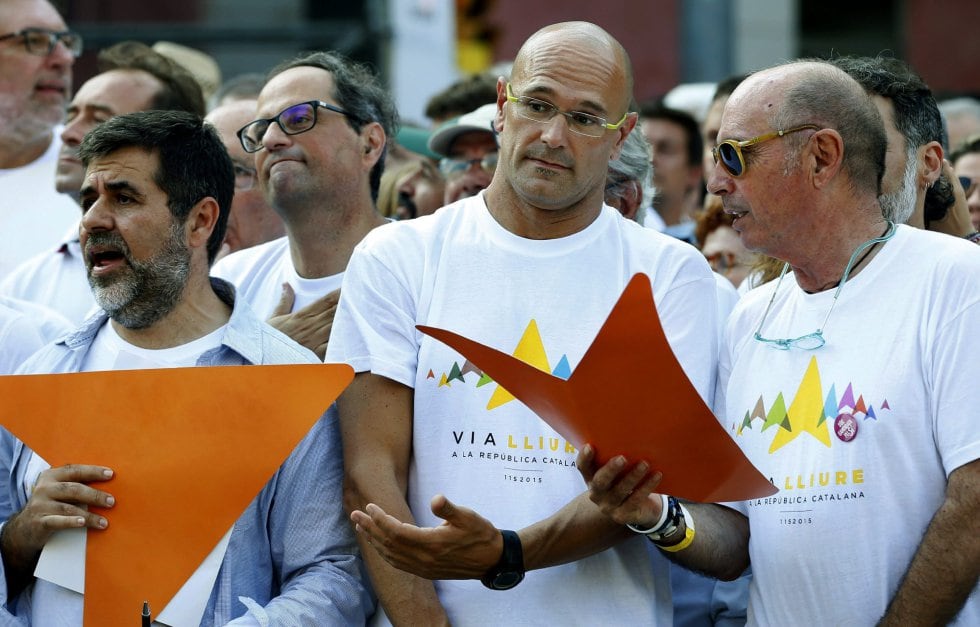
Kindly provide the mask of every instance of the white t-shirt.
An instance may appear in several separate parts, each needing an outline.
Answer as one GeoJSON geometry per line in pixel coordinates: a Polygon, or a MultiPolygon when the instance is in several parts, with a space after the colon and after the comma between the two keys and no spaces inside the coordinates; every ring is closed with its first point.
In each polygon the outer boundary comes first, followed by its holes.
{"type": "Polygon", "coordinates": [[[221,345],[221,341],[226,329],[226,324],[206,335],[176,347],[164,349],[147,349],[133,345],[119,336],[110,320],[99,329],[90,349],[85,356],[82,367],[83,372],[188,367],[196,366],[201,355],[221,345]]]}
{"type": "MultiPolygon", "coordinates": [[[[751,461],[781,490],[776,496],[737,504],[751,521],[750,553],[753,572],[749,612],[750,623],[765,625],[872,625],[880,618],[908,567],[928,523],[944,499],[947,474],[980,456],[980,412],[976,385],[980,335],[980,257],[975,244],[902,226],[865,269],[845,284],[823,332],[827,345],[812,351],[775,349],[752,338],[777,283],[776,280],[744,295],[729,320],[719,368],[719,383],[727,410],[724,423],[751,461]]],[[[760,333],[765,338],[795,338],[816,330],[827,316],[835,290],[807,295],[787,273],[760,333]]],[[[980,595],[975,589],[959,624],[980,626],[980,595]]]]}
{"type": "Polygon", "coordinates": [[[0,278],[7,276],[17,265],[42,252],[54,249],[70,229],[77,226],[80,215],[80,207],[70,196],[56,192],[54,179],[61,142],[59,138],[61,127],[54,129],[54,138],[46,152],[36,160],[22,167],[9,169],[0,169],[0,232],[5,234],[4,244],[0,248],[0,278]]]}
{"type": "MultiPolygon", "coordinates": [[[[357,371],[370,371],[414,388],[413,456],[409,472],[408,501],[419,524],[430,527],[442,522],[431,514],[428,502],[436,492],[489,518],[498,528],[519,529],[552,515],[585,489],[575,465],[576,450],[528,409],[492,382],[485,381],[460,354],[414,329],[417,323],[448,329],[565,377],[575,368],[634,273],[649,274],[664,330],[689,377],[703,394],[714,381],[716,285],[704,258],[692,247],[622,218],[616,210],[606,206],[591,225],[572,236],[549,240],[524,240],[501,227],[488,213],[482,192],[419,219],[381,226],[370,233],[355,250],[347,270],[326,361],[350,363],[357,371]]],[[[614,548],[567,565],[531,572],[519,586],[505,593],[487,590],[477,581],[436,581],[437,592],[454,625],[515,624],[587,624],[670,625],[672,615],[667,561],[658,556],[651,561],[648,541],[638,536],[614,548]]],[[[622,372],[642,387],[645,372],[622,372]]]]}
{"type": "Polygon", "coordinates": [[[212,267],[211,275],[228,281],[236,287],[236,296],[244,299],[261,318],[268,318],[281,299],[283,284],[287,283],[293,288],[296,297],[292,311],[299,310],[340,287],[343,277],[343,273],[315,279],[306,279],[298,276],[292,261],[287,236],[233,253],[221,259],[212,267]]]}

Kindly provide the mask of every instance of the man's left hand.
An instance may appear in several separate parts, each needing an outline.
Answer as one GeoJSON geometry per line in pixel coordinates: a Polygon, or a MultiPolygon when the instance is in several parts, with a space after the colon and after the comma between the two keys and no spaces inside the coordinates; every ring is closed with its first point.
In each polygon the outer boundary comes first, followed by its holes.
{"type": "Polygon", "coordinates": [[[498,562],[503,550],[503,540],[499,530],[473,510],[455,505],[442,495],[436,495],[430,503],[431,511],[445,522],[436,527],[421,527],[399,521],[374,504],[368,504],[364,511],[356,510],[350,514],[356,529],[382,557],[394,567],[427,579],[479,579],[498,562]]]}

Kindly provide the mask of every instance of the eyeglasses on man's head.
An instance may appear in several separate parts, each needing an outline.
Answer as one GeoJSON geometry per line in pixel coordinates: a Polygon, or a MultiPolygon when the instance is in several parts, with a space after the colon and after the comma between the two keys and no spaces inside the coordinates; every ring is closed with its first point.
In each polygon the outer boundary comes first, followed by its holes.
{"type": "Polygon", "coordinates": [[[778,130],[763,134],[747,140],[740,141],[732,139],[726,140],[720,143],[712,149],[712,155],[715,163],[720,163],[731,176],[738,177],[744,174],[746,165],[742,149],[804,130],[819,130],[818,125],[807,124],[784,130],[778,130]]]}
{"type": "Polygon", "coordinates": [[[314,100],[291,105],[272,118],[258,119],[248,124],[239,130],[237,134],[245,151],[249,153],[257,152],[264,147],[263,140],[270,125],[275,122],[286,135],[297,135],[311,130],[317,123],[317,112],[321,108],[352,118],[351,114],[338,107],[319,100],[314,100]]]}
{"type": "Polygon", "coordinates": [[[48,29],[31,27],[0,36],[0,41],[17,38],[21,38],[23,44],[28,53],[40,56],[48,56],[60,41],[76,59],[80,55],[83,49],[83,41],[81,35],[72,31],[53,31],[48,29]]]}
{"type": "Polygon", "coordinates": [[[512,93],[511,84],[507,83],[506,88],[507,100],[515,105],[516,114],[526,119],[542,123],[547,122],[559,114],[565,117],[570,131],[577,134],[590,137],[602,137],[606,130],[617,130],[624,124],[629,114],[628,110],[616,124],[610,124],[606,118],[587,113],[576,111],[563,111],[550,102],[526,96],[516,96],[512,93]]]}

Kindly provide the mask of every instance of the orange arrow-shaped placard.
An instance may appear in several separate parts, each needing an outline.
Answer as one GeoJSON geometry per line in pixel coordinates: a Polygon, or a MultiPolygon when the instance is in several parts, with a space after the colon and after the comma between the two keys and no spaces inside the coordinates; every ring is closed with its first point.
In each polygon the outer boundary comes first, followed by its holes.
{"type": "Polygon", "coordinates": [[[115,477],[103,485],[117,500],[114,508],[99,511],[111,522],[105,531],[89,530],[87,543],[84,621],[86,625],[134,625],[144,600],[162,610],[329,406],[354,377],[350,366],[331,364],[298,365],[209,367],[0,377],[0,395],[4,400],[0,423],[55,467],[68,463],[100,464],[114,469],[115,477]]]}
{"type": "Polygon", "coordinates": [[[772,494],[778,491],[748,460],[712,414],[683,371],[671,349],[659,321],[648,276],[639,273],[632,278],[590,347],[567,381],[540,370],[516,358],[446,330],[421,325],[416,328],[454,348],[576,446],[592,443],[600,464],[620,454],[634,461],[645,460],[664,474],[658,491],[699,502],[737,501],[772,494]]]}

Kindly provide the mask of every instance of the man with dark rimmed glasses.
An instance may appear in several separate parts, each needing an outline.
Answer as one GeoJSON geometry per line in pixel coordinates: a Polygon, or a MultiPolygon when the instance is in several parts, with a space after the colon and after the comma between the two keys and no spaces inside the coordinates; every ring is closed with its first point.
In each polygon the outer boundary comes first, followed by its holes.
{"type": "Polygon", "coordinates": [[[0,251],[0,278],[9,274],[16,264],[55,245],[77,223],[78,209],[72,199],[55,192],[53,181],[60,143],[56,126],[62,122],[72,86],[72,66],[82,47],[81,37],[68,29],[55,8],[46,0],[6,0],[0,4],[0,229],[9,236],[0,251]]]}
{"type": "MultiPolygon", "coordinates": [[[[708,189],[721,197],[745,246],[787,261],[781,278],[744,295],[729,319],[721,352],[716,412],[749,459],[781,490],[776,496],[720,506],[689,504],[677,527],[686,545],[672,556],[680,563],[715,576],[727,576],[751,561],[753,574],[748,612],[749,624],[980,625],[980,417],[976,402],[976,355],[980,353],[980,254],[968,241],[885,221],[878,198],[885,167],[886,133],[874,103],[854,79],[827,62],[795,62],[753,74],[736,89],[725,108],[708,189]]],[[[647,525],[659,519],[661,501],[635,472],[624,477],[613,463],[596,470],[587,455],[578,460],[599,507],[619,522],[647,525]]]]}
{"type": "Polygon", "coordinates": [[[323,358],[342,279],[353,247],[372,229],[386,222],[374,207],[384,163],[387,140],[396,131],[397,115],[389,96],[368,69],[329,52],[318,52],[285,62],[272,71],[258,98],[256,119],[240,129],[237,135],[245,152],[253,154],[258,184],[268,202],[284,221],[286,236],[224,257],[214,266],[212,274],[230,281],[261,316],[272,316],[268,322],[323,358]]]}

